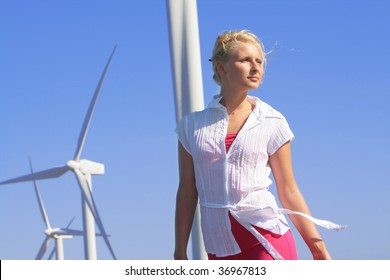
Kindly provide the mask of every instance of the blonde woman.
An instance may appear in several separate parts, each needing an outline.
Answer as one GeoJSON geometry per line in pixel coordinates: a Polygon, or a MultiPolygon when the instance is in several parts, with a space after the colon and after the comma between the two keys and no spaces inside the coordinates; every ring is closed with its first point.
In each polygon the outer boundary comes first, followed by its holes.
{"type": "Polygon", "coordinates": [[[324,242],[314,224],[337,230],[343,228],[328,221],[318,220],[311,217],[309,209],[295,181],[292,169],[290,150],[290,143],[294,137],[284,116],[267,104],[256,97],[248,95],[248,91],[257,89],[261,83],[264,72],[266,57],[262,43],[257,36],[246,30],[225,32],[217,37],[211,60],[214,71],[214,79],[220,86],[220,94],[214,97],[205,110],[187,115],[179,123],[176,130],[179,138],[179,187],[177,193],[175,231],[175,259],[187,259],[187,246],[196,206],[199,199],[201,214],[201,223],[205,246],[209,259],[297,259],[296,246],[287,221],[284,215],[288,214],[309,248],[314,259],[331,259],[324,242]],[[283,208],[278,207],[275,197],[269,190],[272,182],[270,178],[271,171],[275,181],[278,195],[283,208]]]}

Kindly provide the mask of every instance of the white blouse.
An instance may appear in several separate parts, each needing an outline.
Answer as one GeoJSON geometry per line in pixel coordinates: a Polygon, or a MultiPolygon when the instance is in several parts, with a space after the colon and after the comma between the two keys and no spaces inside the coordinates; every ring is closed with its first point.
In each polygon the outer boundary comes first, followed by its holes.
{"type": "Polygon", "coordinates": [[[193,158],[196,183],[201,209],[201,223],[206,251],[219,257],[237,254],[241,251],[231,231],[231,225],[228,215],[229,211],[237,220],[241,224],[251,232],[275,259],[283,259],[280,255],[272,246],[252,225],[254,225],[281,235],[289,230],[289,226],[284,214],[299,214],[322,226],[338,230],[344,227],[329,222],[315,219],[305,214],[279,208],[273,195],[268,189],[272,182],[270,178],[271,169],[268,161],[270,156],[286,143],[295,138],[286,120],[283,115],[261,100],[252,96],[248,96],[248,100],[256,106],[226,153],[225,140],[228,124],[228,116],[226,108],[220,104],[221,96],[215,96],[205,110],[185,115],[178,124],[176,130],[180,143],[193,158]]]}

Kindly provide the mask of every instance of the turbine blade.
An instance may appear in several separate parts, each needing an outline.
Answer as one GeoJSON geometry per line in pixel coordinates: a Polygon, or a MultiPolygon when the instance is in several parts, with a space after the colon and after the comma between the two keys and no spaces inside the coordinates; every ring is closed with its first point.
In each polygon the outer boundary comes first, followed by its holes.
{"type": "Polygon", "coordinates": [[[66,227],[67,230],[69,227],[73,222],[75,218],[74,216],[70,221],[66,227]]]}
{"type": "Polygon", "coordinates": [[[81,236],[85,233],[83,231],[79,230],[70,229],[66,228],[61,228],[53,232],[54,235],[60,235],[58,236],[65,235],[77,236],[81,236]]]}
{"type": "Polygon", "coordinates": [[[54,247],[48,257],[48,260],[51,260],[53,257],[55,253],[55,249],[57,248],[54,247]]]}
{"type": "Polygon", "coordinates": [[[62,167],[57,167],[49,169],[32,174],[30,174],[11,179],[1,182],[0,181],[0,185],[7,184],[22,182],[37,180],[40,180],[54,178],[58,177],[62,175],[69,170],[69,166],[60,166],[62,167]]]}
{"type": "MultiPolygon", "coordinates": [[[[57,231],[53,232],[53,234],[58,235],[63,235],[80,236],[84,236],[84,231],[80,230],[65,228],[61,228],[57,231]]],[[[94,234],[99,237],[99,236],[103,236],[103,234],[98,233],[94,234]]],[[[110,235],[105,235],[108,237],[110,237],[110,235]]]]}
{"type": "Polygon", "coordinates": [[[116,46],[115,46],[110,56],[102,74],[92,99],[87,113],[79,136],[77,148],[75,153],[74,160],[77,161],[80,159],[81,154],[87,134],[88,130],[95,107],[100,91],[110,64],[113,56],[116,49],[116,46]]]}
{"type": "MultiPolygon", "coordinates": [[[[51,226],[42,200],[37,183],[34,177],[33,181],[36,195],[40,207],[40,211],[43,219],[46,225],[46,229],[51,228],[51,226]]],[[[32,174],[34,175],[31,158],[29,158],[30,168],[32,174]]]]}
{"type": "Polygon", "coordinates": [[[46,251],[47,250],[50,239],[48,236],[47,236],[42,244],[38,253],[35,259],[37,260],[41,260],[46,251]]]}
{"type": "MultiPolygon", "coordinates": [[[[103,234],[99,233],[96,233],[96,236],[101,237],[103,236],[103,234]]],[[[107,234],[104,236],[109,237],[111,237],[111,235],[107,234]]]]}
{"type": "MultiPolygon", "coordinates": [[[[58,235],[63,235],[80,236],[84,236],[84,231],[80,230],[65,228],[61,228],[57,231],[53,232],[53,234],[58,235]]],[[[102,234],[98,233],[94,234],[99,237],[99,236],[103,236],[102,234]]],[[[111,237],[111,235],[106,235],[107,237],[111,237]]]]}
{"type": "MultiPolygon", "coordinates": [[[[81,230],[69,229],[69,227],[72,223],[74,221],[75,217],[73,217],[64,230],[62,227],[61,230],[62,230],[68,234],[70,235],[77,236],[82,236],[84,235],[84,231],[81,230]]],[[[102,234],[98,233],[94,234],[97,236],[102,236],[102,234]]],[[[110,237],[110,235],[107,235],[107,237],[110,237]]]]}
{"type": "Polygon", "coordinates": [[[114,252],[112,248],[105,230],[102,222],[101,221],[100,216],[97,210],[96,205],[93,198],[88,181],[84,176],[79,170],[75,169],[75,173],[78,179],[79,184],[82,191],[83,196],[87,203],[95,219],[95,221],[104,240],[114,260],[116,260],[116,257],[114,252]]]}

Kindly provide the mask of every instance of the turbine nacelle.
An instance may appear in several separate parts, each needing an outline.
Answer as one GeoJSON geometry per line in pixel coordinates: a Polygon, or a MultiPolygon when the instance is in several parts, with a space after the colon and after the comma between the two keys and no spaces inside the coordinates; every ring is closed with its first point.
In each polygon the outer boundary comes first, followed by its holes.
{"type": "Polygon", "coordinates": [[[105,171],[104,164],[99,163],[83,159],[78,161],[72,160],[71,160],[67,162],[67,166],[72,170],[79,170],[81,173],[86,174],[96,175],[100,175],[104,174],[105,171]]]}
{"type": "Polygon", "coordinates": [[[51,238],[56,238],[54,239],[60,238],[64,238],[68,239],[73,237],[72,235],[68,234],[63,230],[60,228],[50,228],[45,230],[45,235],[51,238]]]}

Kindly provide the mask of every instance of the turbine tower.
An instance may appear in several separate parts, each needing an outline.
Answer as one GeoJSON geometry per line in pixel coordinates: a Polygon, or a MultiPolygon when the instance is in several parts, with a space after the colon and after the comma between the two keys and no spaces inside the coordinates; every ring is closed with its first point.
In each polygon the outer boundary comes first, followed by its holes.
{"type": "Polygon", "coordinates": [[[100,163],[95,162],[84,159],[80,159],[85,142],[90,123],[102,85],[116,48],[115,46],[104,69],[88,109],[78,140],[76,151],[74,157],[62,166],[56,167],[35,173],[0,182],[0,185],[36,180],[40,180],[59,177],[68,171],[72,171],[75,175],[81,190],[83,205],[84,241],[85,258],[91,260],[97,259],[96,248],[95,226],[95,222],[114,260],[117,259],[110,243],[99,214],[92,194],[92,175],[97,175],[104,174],[104,165],[100,163]]]}
{"type": "MultiPolygon", "coordinates": [[[[203,90],[200,49],[196,0],[167,0],[171,53],[172,69],[174,80],[175,101],[176,113],[176,121],[178,121],[185,115],[191,112],[202,110],[204,106],[203,90]]],[[[191,234],[193,255],[193,259],[207,259],[207,255],[204,248],[203,238],[200,227],[200,212],[198,206],[196,210],[191,234]]]]}

